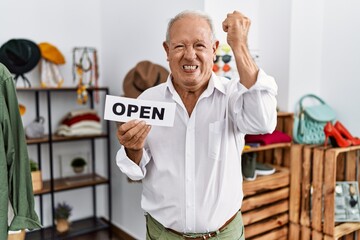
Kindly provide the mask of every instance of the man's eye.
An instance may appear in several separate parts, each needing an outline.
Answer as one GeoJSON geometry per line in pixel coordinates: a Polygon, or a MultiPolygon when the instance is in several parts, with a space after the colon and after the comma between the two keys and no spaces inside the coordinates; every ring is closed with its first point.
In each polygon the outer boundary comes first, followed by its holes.
{"type": "Polygon", "coordinates": [[[207,47],[203,44],[197,44],[196,47],[197,48],[202,49],[200,48],[205,48],[207,47]]]}
{"type": "Polygon", "coordinates": [[[183,45],[177,45],[176,44],[175,49],[180,49],[184,47],[183,45]]]}

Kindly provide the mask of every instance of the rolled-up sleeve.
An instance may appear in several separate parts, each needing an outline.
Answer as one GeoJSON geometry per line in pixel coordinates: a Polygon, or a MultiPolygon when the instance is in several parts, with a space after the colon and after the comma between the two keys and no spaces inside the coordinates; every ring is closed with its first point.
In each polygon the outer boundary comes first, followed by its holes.
{"type": "Polygon", "coordinates": [[[238,81],[231,85],[235,86],[231,88],[229,100],[229,113],[231,118],[235,123],[240,132],[247,134],[264,134],[273,132],[276,126],[277,118],[277,114],[276,110],[277,104],[276,97],[278,88],[274,78],[267,75],[264,71],[260,69],[258,75],[256,83],[252,87],[248,89],[238,81]]]}
{"type": "Polygon", "coordinates": [[[146,164],[149,162],[150,158],[150,154],[144,149],[142,158],[139,165],[138,165],[131,160],[127,155],[124,147],[122,146],[118,151],[116,157],[116,161],[117,165],[122,172],[127,175],[130,179],[135,181],[140,180],[144,178],[146,174],[146,164]]]}

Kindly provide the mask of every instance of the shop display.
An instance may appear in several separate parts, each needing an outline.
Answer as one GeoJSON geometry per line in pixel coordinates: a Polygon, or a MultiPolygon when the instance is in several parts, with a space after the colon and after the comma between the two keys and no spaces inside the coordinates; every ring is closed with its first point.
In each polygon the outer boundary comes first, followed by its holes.
{"type": "Polygon", "coordinates": [[[61,122],[57,129],[56,134],[62,136],[81,136],[101,134],[102,132],[102,128],[100,118],[95,110],[91,109],[84,109],[80,110],[74,110],[68,113],[61,122]]]}
{"type": "MultiPolygon", "coordinates": [[[[39,138],[27,139],[27,145],[36,145],[37,155],[36,160],[43,174],[45,170],[49,175],[42,181],[43,185],[42,189],[34,192],[34,194],[39,201],[40,215],[43,222],[46,217],[50,217],[50,225],[44,226],[40,231],[30,231],[26,233],[26,239],[30,240],[49,239],[71,239],[87,233],[93,233],[99,231],[111,231],[111,205],[112,207],[111,194],[110,147],[109,143],[110,139],[109,132],[110,124],[107,122],[101,125],[103,130],[98,134],[69,136],[60,136],[54,133],[53,126],[55,120],[60,120],[54,118],[52,112],[54,108],[51,107],[54,101],[51,100],[61,101],[62,98],[54,95],[69,93],[76,93],[77,88],[17,88],[18,94],[34,94],[35,108],[36,117],[39,117],[39,109],[43,109],[44,105],[49,106],[47,114],[44,117],[48,127],[46,134],[43,138],[39,138]],[[52,213],[55,213],[56,205],[59,199],[57,195],[67,191],[77,191],[85,188],[92,193],[89,200],[94,202],[93,207],[88,209],[86,215],[74,217],[71,222],[71,227],[66,231],[60,233],[58,228],[59,222],[52,213]],[[71,161],[77,157],[82,157],[87,162],[82,173],[75,173],[71,165],[71,161]],[[66,151],[59,150],[60,145],[69,144],[71,143],[75,146],[76,152],[66,151]],[[97,211],[96,204],[98,200],[106,202],[105,213],[97,211]],[[97,194],[98,189],[101,185],[108,189],[107,194],[97,194]],[[104,150],[98,147],[105,143],[107,147],[104,150]],[[106,222],[103,218],[104,213],[107,218],[106,222]],[[98,166],[104,164],[104,169],[98,166]]],[[[94,98],[95,92],[102,92],[101,100],[108,92],[108,88],[104,87],[88,88],[90,96],[88,103],[89,107],[71,111],[65,116],[70,116],[70,121],[78,120],[76,116],[82,119],[82,115],[88,114],[96,116],[96,112],[94,104],[94,98]]],[[[71,197],[68,203],[72,206],[76,207],[75,203],[71,197]]]]}
{"type": "Polygon", "coordinates": [[[256,152],[252,152],[250,153],[243,153],[242,156],[242,173],[245,180],[250,181],[254,181],[258,175],[266,176],[275,173],[275,169],[274,167],[267,164],[256,161],[257,157],[257,153],[256,152]]]}
{"type": "Polygon", "coordinates": [[[82,180],[70,178],[69,177],[79,176],[85,174],[90,174],[92,169],[91,168],[91,156],[90,152],[77,152],[75,153],[61,153],[58,157],[60,165],[59,172],[60,176],[65,179],[66,179],[65,182],[70,185],[75,182],[81,181],[82,180]]]}
{"type": "Polygon", "coordinates": [[[69,218],[71,214],[72,210],[72,207],[68,204],[65,202],[61,202],[63,203],[58,203],[55,209],[56,228],[56,229],[59,233],[63,233],[68,231],[70,226],[69,218]]]}
{"type": "Polygon", "coordinates": [[[137,98],[142,92],[151,87],[153,87],[161,83],[165,83],[170,72],[166,68],[158,64],[145,60],[146,61],[141,61],[136,64],[136,66],[129,70],[125,77],[123,81],[123,89],[125,97],[133,98],[137,98]]]}
{"type": "Polygon", "coordinates": [[[336,182],[335,191],[335,222],[360,222],[360,214],[359,193],[358,182],[336,182]]]}
{"type": "Polygon", "coordinates": [[[237,78],[239,77],[238,72],[236,67],[236,63],[230,46],[227,44],[220,44],[216,52],[216,55],[214,59],[213,71],[214,71],[216,75],[225,77],[229,79],[237,78]]]}
{"type": "Polygon", "coordinates": [[[43,133],[45,132],[44,125],[45,119],[42,117],[38,117],[25,127],[25,132],[26,136],[28,139],[35,138],[40,138],[44,137],[45,134],[43,133]]]}
{"type": "Polygon", "coordinates": [[[42,175],[40,169],[39,171],[38,163],[31,159],[29,160],[30,166],[31,174],[33,190],[34,192],[37,191],[41,190],[43,187],[42,175]]]}
{"type": "Polygon", "coordinates": [[[37,44],[32,41],[28,39],[11,39],[4,43],[0,48],[0,62],[4,64],[9,71],[15,75],[14,79],[17,84],[17,78],[22,77],[25,87],[31,87],[30,81],[28,79],[24,74],[30,71],[36,67],[39,62],[41,55],[40,50],[37,44]]]}
{"type": "MultiPolygon", "coordinates": [[[[75,47],[73,50],[73,81],[76,82],[78,99],[77,100],[78,104],[83,104],[87,103],[88,97],[87,87],[98,87],[98,82],[99,74],[98,70],[97,49],[90,47],[75,47]]],[[[98,96],[96,92],[95,97],[95,101],[98,102],[98,96]]]]}
{"type": "Polygon", "coordinates": [[[41,80],[41,87],[58,87],[58,88],[62,86],[64,82],[64,79],[58,67],[60,65],[65,64],[65,59],[62,53],[53,45],[49,43],[45,42],[39,44],[39,46],[41,53],[41,58],[42,56],[40,63],[41,77],[40,82],[41,80]]]}
{"type": "Polygon", "coordinates": [[[303,144],[323,144],[325,141],[324,126],[329,122],[333,122],[336,118],[336,114],[334,110],[323,100],[319,97],[313,94],[308,94],[301,97],[296,106],[297,110],[295,115],[293,131],[293,137],[295,142],[303,144]],[[305,100],[310,101],[315,101],[320,104],[309,106],[304,105],[305,100]]]}

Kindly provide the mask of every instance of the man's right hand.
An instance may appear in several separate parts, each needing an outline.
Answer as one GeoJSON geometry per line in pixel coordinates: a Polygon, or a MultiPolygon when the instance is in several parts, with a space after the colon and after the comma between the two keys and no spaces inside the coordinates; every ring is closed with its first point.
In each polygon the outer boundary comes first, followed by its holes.
{"type": "Polygon", "coordinates": [[[142,154],[142,150],[144,146],[145,142],[147,136],[150,131],[151,127],[150,125],[146,125],[145,121],[133,120],[122,124],[118,126],[117,135],[118,140],[120,144],[124,146],[128,157],[132,160],[137,164],[139,164],[141,160],[142,154]]]}

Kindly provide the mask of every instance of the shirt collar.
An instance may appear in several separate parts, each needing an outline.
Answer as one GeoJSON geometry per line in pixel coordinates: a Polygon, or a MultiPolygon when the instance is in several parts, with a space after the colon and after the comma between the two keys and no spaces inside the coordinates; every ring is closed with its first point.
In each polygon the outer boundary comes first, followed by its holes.
{"type": "MultiPolygon", "coordinates": [[[[213,93],[214,89],[216,89],[220,91],[221,93],[226,94],[226,92],[224,84],[222,84],[221,79],[219,76],[217,76],[213,71],[212,74],[208,84],[208,86],[202,95],[205,97],[209,96],[213,93]]],[[[170,73],[169,75],[166,82],[166,87],[165,96],[166,94],[170,94],[173,96],[176,91],[172,82],[172,76],[170,73]]]]}

